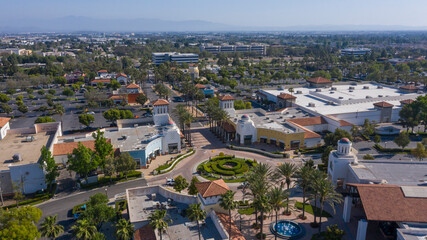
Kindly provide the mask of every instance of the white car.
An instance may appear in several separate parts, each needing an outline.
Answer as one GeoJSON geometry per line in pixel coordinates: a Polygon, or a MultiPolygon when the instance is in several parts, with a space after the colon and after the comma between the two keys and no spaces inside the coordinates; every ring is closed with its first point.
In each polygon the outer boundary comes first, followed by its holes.
{"type": "Polygon", "coordinates": [[[95,112],[91,111],[93,112],[88,112],[88,114],[93,115],[95,115],[95,112]]]}
{"type": "Polygon", "coordinates": [[[175,184],[175,180],[173,179],[167,179],[166,184],[170,186],[171,186],[175,184]]]}

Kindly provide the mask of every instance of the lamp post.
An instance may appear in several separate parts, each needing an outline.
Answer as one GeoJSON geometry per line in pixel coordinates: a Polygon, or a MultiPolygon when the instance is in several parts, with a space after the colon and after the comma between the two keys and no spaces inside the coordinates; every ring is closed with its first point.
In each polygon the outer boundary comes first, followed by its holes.
{"type": "Polygon", "coordinates": [[[108,198],[108,190],[109,189],[105,188],[105,194],[108,198]]]}

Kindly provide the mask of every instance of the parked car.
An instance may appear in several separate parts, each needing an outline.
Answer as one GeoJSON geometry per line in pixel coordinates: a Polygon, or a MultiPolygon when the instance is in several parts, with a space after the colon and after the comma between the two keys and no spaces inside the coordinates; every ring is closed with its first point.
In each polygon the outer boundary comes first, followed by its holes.
{"type": "Polygon", "coordinates": [[[173,179],[167,179],[166,183],[167,185],[172,186],[175,184],[175,180],[173,179]]]}

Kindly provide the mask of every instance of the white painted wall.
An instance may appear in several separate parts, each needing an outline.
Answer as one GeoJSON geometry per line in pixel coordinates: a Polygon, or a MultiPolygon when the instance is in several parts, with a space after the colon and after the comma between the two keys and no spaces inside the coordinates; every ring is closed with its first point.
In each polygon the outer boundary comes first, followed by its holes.
{"type": "Polygon", "coordinates": [[[7,132],[10,128],[10,123],[8,122],[1,128],[0,133],[0,140],[6,137],[7,133],[7,132]]]}
{"type": "Polygon", "coordinates": [[[28,194],[33,193],[39,190],[46,189],[45,176],[43,171],[40,167],[39,163],[35,163],[33,164],[17,165],[9,167],[11,175],[12,182],[18,182],[23,181],[23,193],[28,194]]]}

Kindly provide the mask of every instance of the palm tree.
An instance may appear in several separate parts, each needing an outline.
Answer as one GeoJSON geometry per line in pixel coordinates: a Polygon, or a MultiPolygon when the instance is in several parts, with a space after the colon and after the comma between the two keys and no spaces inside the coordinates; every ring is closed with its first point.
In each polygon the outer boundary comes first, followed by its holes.
{"type": "MultiPolygon", "coordinates": [[[[287,203],[282,200],[285,199],[289,199],[289,193],[287,190],[283,190],[283,188],[282,186],[278,187],[276,186],[272,188],[269,193],[268,193],[272,210],[276,211],[275,212],[275,223],[276,221],[275,230],[277,232],[278,212],[287,203]]],[[[277,235],[275,233],[275,240],[277,239],[277,235]]]]}
{"type": "MultiPolygon", "coordinates": [[[[297,170],[297,168],[294,164],[290,163],[285,163],[281,165],[276,169],[276,172],[277,176],[280,180],[280,178],[284,179],[285,183],[286,183],[287,191],[289,192],[290,187],[292,179],[291,181],[291,179],[295,174],[297,170]]],[[[289,193],[288,195],[287,202],[286,211],[287,215],[289,212],[289,193]]]]}
{"type": "Polygon", "coordinates": [[[231,239],[231,219],[232,215],[231,214],[231,210],[233,210],[237,208],[237,204],[234,200],[234,198],[235,192],[229,190],[225,193],[221,195],[220,204],[219,204],[224,210],[228,210],[229,214],[229,239],[231,239]]]}
{"type": "Polygon", "coordinates": [[[342,195],[336,192],[333,185],[331,181],[326,179],[323,179],[319,184],[319,190],[318,195],[320,203],[320,207],[319,226],[319,234],[321,231],[322,215],[325,202],[326,203],[328,203],[331,207],[335,215],[335,204],[338,204],[342,202],[342,195]]]}
{"type": "Polygon", "coordinates": [[[56,222],[57,220],[57,215],[53,216],[47,216],[44,221],[41,225],[40,231],[42,236],[45,237],[54,239],[58,237],[60,234],[64,232],[64,228],[62,225],[58,225],[56,222]]]}
{"type": "Polygon", "coordinates": [[[206,212],[202,209],[201,208],[201,204],[199,203],[195,203],[197,204],[191,204],[187,210],[187,217],[192,221],[197,221],[198,232],[199,240],[201,239],[201,237],[200,226],[199,221],[205,219],[206,217],[206,212]]]}
{"type": "Polygon", "coordinates": [[[133,238],[134,231],[134,227],[130,222],[125,219],[121,218],[115,226],[116,228],[115,236],[116,234],[117,239],[122,240],[129,240],[133,238]]]}
{"type": "Polygon", "coordinates": [[[260,212],[261,213],[260,218],[261,225],[260,226],[260,238],[263,239],[263,229],[264,217],[264,213],[269,212],[271,208],[269,196],[264,194],[262,195],[258,195],[258,196],[254,201],[254,205],[260,212]]]}
{"type": "Polygon", "coordinates": [[[304,165],[304,166],[299,168],[296,173],[297,180],[297,184],[302,188],[303,192],[303,210],[302,219],[305,219],[305,208],[306,200],[307,190],[310,184],[311,177],[313,169],[308,165],[304,165]]]}
{"type": "Polygon", "coordinates": [[[167,214],[166,210],[157,210],[149,216],[150,224],[150,225],[153,229],[157,229],[159,232],[160,240],[162,240],[162,232],[166,229],[168,228],[168,222],[172,222],[168,217],[167,219],[167,214]]]}
{"type": "Polygon", "coordinates": [[[225,139],[225,135],[224,124],[229,118],[230,120],[230,116],[229,115],[225,110],[221,109],[220,110],[218,115],[218,119],[220,123],[221,127],[221,137],[224,142],[225,139]]]}
{"type": "Polygon", "coordinates": [[[187,110],[183,115],[183,120],[185,125],[186,123],[187,129],[187,139],[189,143],[190,147],[192,143],[191,140],[191,122],[193,121],[193,117],[187,110]]]}
{"type": "Polygon", "coordinates": [[[73,235],[78,239],[84,240],[88,240],[92,239],[97,231],[97,228],[86,219],[80,219],[82,220],[77,220],[76,224],[70,228],[73,230],[73,235]]]}
{"type": "MultiPolygon", "coordinates": [[[[314,199],[314,203],[315,209],[317,209],[317,205],[319,194],[319,188],[321,184],[322,180],[323,182],[325,178],[326,180],[326,174],[323,172],[318,170],[314,170],[311,175],[310,194],[312,197],[310,198],[314,199]]],[[[317,214],[316,216],[317,211],[314,211],[314,223],[312,224],[316,225],[316,224],[317,214]]]]}

